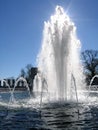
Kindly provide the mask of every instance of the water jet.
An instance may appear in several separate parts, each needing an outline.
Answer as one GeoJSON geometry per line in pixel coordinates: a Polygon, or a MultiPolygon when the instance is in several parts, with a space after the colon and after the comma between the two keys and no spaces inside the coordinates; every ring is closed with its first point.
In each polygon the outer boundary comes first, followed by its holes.
{"type": "MultiPolygon", "coordinates": [[[[44,26],[43,37],[42,45],[41,50],[38,56],[37,63],[38,61],[38,69],[43,76],[47,83],[48,87],[48,92],[49,92],[51,96],[50,95],[51,99],[53,94],[54,98],[54,100],[58,100],[63,101],[73,100],[73,98],[71,98],[71,90],[73,89],[71,83],[72,85],[71,80],[73,74],[77,85],[77,93],[85,88],[85,82],[83,72],[83,67],[81,63],[80,56],[80,52],[81,44],[76,34],[76,27],[72,21],[69,17],[64,11],[62,7],[58,6],[57,6],[55,10],[55,14],[51,16],[49,21],[45,22],[44,26]]],[[[74,88],[74,93],[76,92],[74,88]]],[[[34,85],[37,86],[37,84],[34,85]]]]}

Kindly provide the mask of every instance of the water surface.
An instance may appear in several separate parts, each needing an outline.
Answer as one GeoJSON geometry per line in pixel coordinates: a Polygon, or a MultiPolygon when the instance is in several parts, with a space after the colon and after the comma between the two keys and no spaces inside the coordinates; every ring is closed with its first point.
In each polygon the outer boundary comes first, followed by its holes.
{"type": "MultiPolygon", "coordinates": [[[[93,104],[95,103],[89,104],[79,103],[77,107],[77,103],[73,102],[68,103],[60,102],[55,102],[43,104],[42,106],[41,113],[40,111],[40,107],[39,103],[35,105],[33,103],[34,98],[33,100],[32,98],[32,103],[28,98],[26,99],[24,99],[23,105],[20,101],[18,104],[19,105],[13,104],[13,106],[5,105],[1,103],[0,108],[0,129],[3,130],[90,130],[90,129],[94,130],[98,130],[98,105],[93,104]],[[31,103],[30,105],[30,101],[31,103]],[[33,104],[34,106],[33,108],[33,104]],[[28,103],[27,101],[28,100],[28,103]]],[[[19,96],[22,101],[22,99],[26,93],[22,94],[17,92],[16,95],[18,94],[18,98],[19,96]]],[[[4,92],[4,95],[2,93],[3,97],[5,95],[7,96],[7,92],[6,95],[4,92]]],[[[9,97],[9,94],[8,95],[9,97]]],[[[16,100],[17,102],[17,99],[16,100]]]]}

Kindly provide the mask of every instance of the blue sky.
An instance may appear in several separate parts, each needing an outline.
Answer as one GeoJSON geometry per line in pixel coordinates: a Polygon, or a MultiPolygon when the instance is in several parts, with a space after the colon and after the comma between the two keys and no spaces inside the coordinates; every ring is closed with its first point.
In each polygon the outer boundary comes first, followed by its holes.
{"type": "Polygon", "coordinates": [[[44,24],[44,20],[45,21],[49,20],[49,18],[54,12],[56,4],[57,5],[61,5],[71,18],[74,22],[77,27],[77,34],[82,44],[82,50],[89,49],[98,49],[98,0],[0,0],[0,78],[5,78],[15,76],[13,77],[17,77],[19,74],[21,69],[24,68],[27,64],[31,64],[36,67],[36,58],[41,46],[43,28],[44,24]]]}

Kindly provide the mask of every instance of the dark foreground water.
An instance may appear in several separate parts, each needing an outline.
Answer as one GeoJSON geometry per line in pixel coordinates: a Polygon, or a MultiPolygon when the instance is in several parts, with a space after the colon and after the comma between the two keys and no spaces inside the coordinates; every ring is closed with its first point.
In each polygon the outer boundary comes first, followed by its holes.
{"type": "Polygon", "coordinates": [[[17,107],[12,107],[8,106],[0,105],[0,130],[98,130],[98,105],[92,104],[87,105],[83,103],[78,104],[78,107],[77,104],[72,102],[68,103],[60,103],[54,102],[56,103],[48,103],[44,104],[42,110],[41,109],[41,113],[39,108],[33,108],[33,105],[24,107],[25,106],[17,107]]]}

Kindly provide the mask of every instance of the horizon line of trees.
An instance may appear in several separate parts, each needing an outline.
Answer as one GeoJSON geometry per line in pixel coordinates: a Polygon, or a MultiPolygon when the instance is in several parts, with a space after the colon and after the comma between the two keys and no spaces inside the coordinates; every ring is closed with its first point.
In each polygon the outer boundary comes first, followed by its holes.
{"type": "MultiPolygon", "coordinates": [[[[86,78],[85,79],[85,80],[87,84],[88,85],[89,85],[92,78],[93,77],[96,75],[98,75],[98,50],[86,50],[82,52],[81,55],[82,62],[84,69],[84,74],[86,78]]],[[[28,84],[30,88],[31,91],[33,88],[32,89],[34,77],[37,73],[37,67],[33,67],[32,64],[27,64],[25,68],[22,68],[18,77],[16,78],[22,77],[26,79],[28,84]]],[[[98,78],[95,78],[94,83],[93,81],[93,85],[96,84],[98,85],[98,78]]]]}
{"type": "MultiPolygon", "coordinates": [[[[93,77],[96,75],[98,75],[98,50],[86,50],[82,52],[81,55],[83,65],[84,69],[84,74],[86,78],[85,80],[86,80],[87,85],[89,85],[92,78],[93,77]]],[[[20,76],[25,77],[23,78],[27,79],[27,81],[29,84],[30,85],[32,81],[32,79],[31,68],[34,67],[30,64],[28,64],[25,69],[21,69],[20,76]]],[[[95,78],[95,82],[93,83],[98,84],[98,78],[95,78]]],[[[37,72],[35,69],[36,72],[34,72],[36,75],[37,72]]]]}
{"type": "MultiPolygon", "coordinates": [[[[98,75],[98,50],[86,50],[82,52],[81,55],[83,65],[84,69],[84,74],[86,78],[85,80],[87,84],[88,85],[89,85],[92,78],[93,77],[96,75],[98,75]]],[[[32,79],[32,75],[31,72],[32,74],[31,68],[34,67],[30,64],[26,64],[28,65],[24,68],[26,69],[21,69],[20,76],[24,77],[27,81],[30,86],[32,81],[33,83],[32,79]]],[[[98,84],[98,78],[95,78],[94,82],[92,83],[94,84],[98,84]]],[[[35,70],[32,71],[36,71],[34,73],[33,79],[34,79],[34,75],[35,76],[37,72],[36,68],[35,70]]]]}

